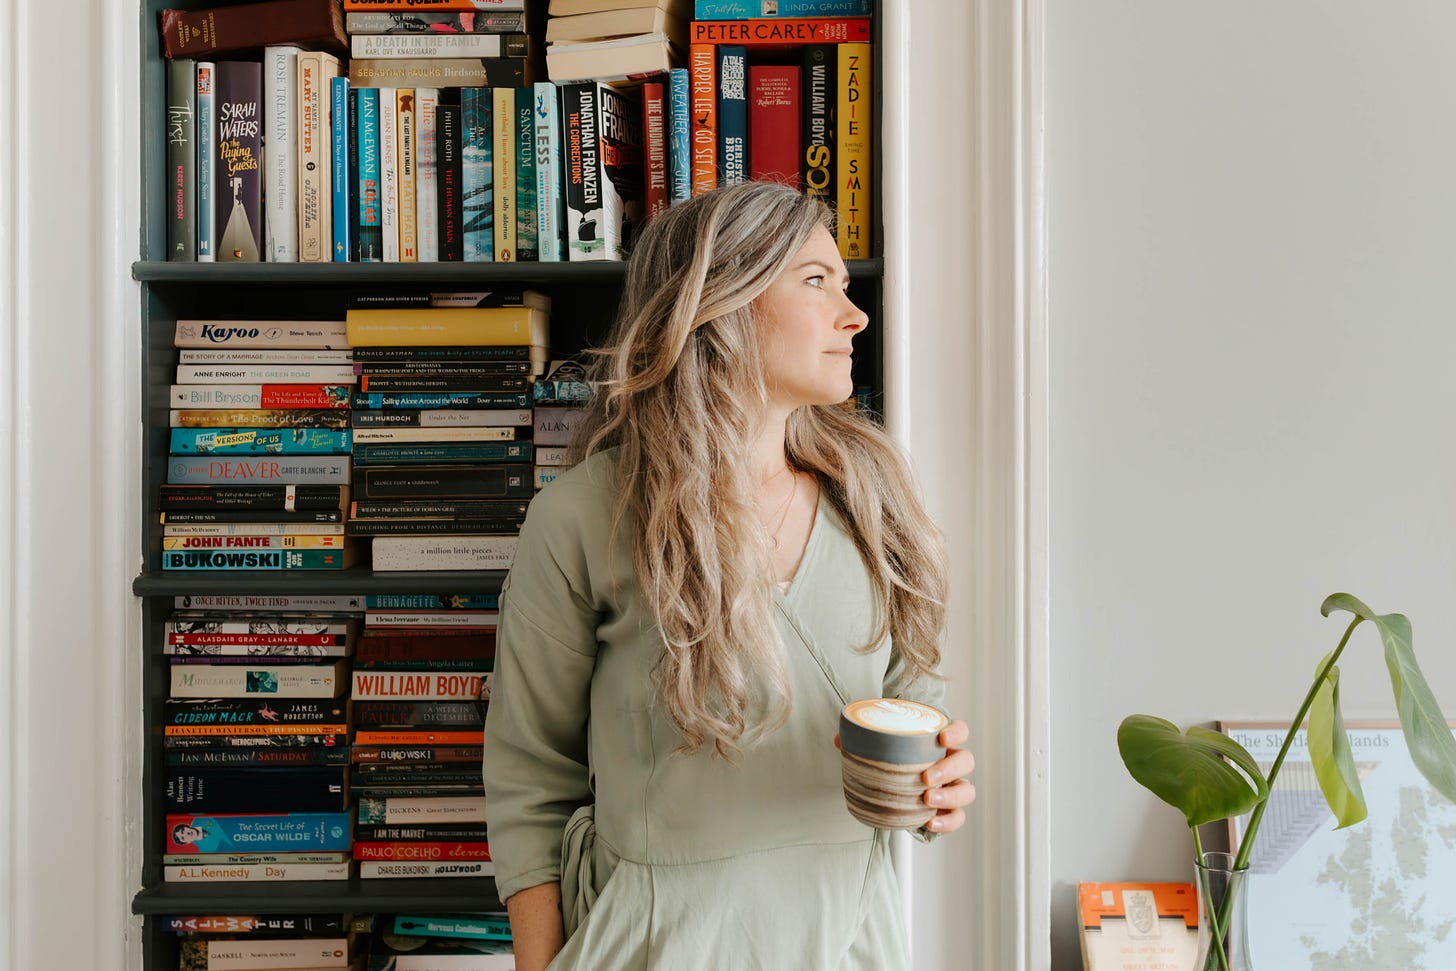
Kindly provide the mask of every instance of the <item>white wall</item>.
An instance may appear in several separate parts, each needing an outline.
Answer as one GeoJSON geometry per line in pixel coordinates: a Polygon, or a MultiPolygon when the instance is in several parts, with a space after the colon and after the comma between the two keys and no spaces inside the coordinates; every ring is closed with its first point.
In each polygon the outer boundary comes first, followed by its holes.
{"type": "MultiPolygon", "coordinates": [[[[1452,234],[1456,223],[1456,6],[1436,0],[1379,5],[1329,0],[1255,4],[1049,0],[1047,20],[1047,141],[1050,217],[1052,817],[1053,968],[1078,969],[1072,893],[1076,880],[1186,879],[1191,848],[1179,816],[1130,782],[1115,752],[1115,729],[1123,715],[1146,710],[1185,724],[1226,716],[1292,717],[1320,657],[1336,644],[1344,623],[1317,614],[1323,596],[1342,589],[1413,620],[1417,653],[1448,715],[1456,712],[1456,615],[1449,607],[1456,581],[1456,296],[1452,234]]],[[[1366,629],[1345,656],[1346,714],[1373,716],[1393,713],[1377,639],[1366,629]]]]}

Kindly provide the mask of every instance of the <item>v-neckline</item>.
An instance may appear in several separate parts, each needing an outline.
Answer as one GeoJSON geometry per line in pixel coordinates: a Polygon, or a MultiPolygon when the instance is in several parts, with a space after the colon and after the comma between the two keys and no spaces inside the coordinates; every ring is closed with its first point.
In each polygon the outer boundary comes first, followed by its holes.
{"type": "Polygon", "coordinates": [[[821,530],[821,521],[824,516],[824,498],[822,485],[817,491],[815,502],[815,508],[811,523],[810,531],[794,572],[787,581],[775,580],[774,585],[774,594],[786,600],[801,586],[800,581],[811,562],[811,555],[818,544],[818,536],[821,530]]]}

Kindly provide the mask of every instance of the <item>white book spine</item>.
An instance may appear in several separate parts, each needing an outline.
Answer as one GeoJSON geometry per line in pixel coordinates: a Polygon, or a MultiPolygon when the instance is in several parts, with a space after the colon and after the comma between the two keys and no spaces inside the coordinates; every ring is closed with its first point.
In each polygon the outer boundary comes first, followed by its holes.
{"type": "Polygon", "coordinates": [[[261,536],[265,537],[297,535],[342,537],[344,533],[343,523],[198,523],[194,524],[168,524],[163,526],[163,537],[216,536],[261,536]]]}
{"type": "Polygon", "coordinates": [[[195,664],[175,665],[170,668],[170,696],[174,698],[225,698],[254,697],[333,698],[338,696],[343,685],[341,678],[345,662],[323,665],[223,665],[195,664]]]}
{"type": "Polygon", "coordinates": [[[198,156],[196,169],[197,187],[197,219],[198,237],[197,262],[215,262],[217,232],[214,223],[214,176],[216,163],[215,90],[216,68],[213,62],[200,62],[196,65],[197,79],[197,136],[198,156]]]}
{"type": "Polygon", "coordinates": [[[302,51],[298,58],[298,207],[299,257],[302,262],[332,262],[332,238],[331,79],[339,74],[338,59],[324,52],[302,51]]]}
{"type": "Polygon", "coordinates": [[[355,58],[497,58],[502,56],[502,35],[497,33],[412,34],[356,34],[351,39],[351,56],[355,58]]]}
{"type": "Polygon", "coordinates": [[[220,365],[179,365],[177,369],[176,384],[307,383],[332,384],[353,384],[358,381],[351,364],[251,365],[220,365]]]}
{"type": "MultiPolygon", "coordinates": [[[[425,861],[421,862],[361,861],[359,866],[360,879],[391,878],[411,878],[470,877],[494,876],[493,861],[425,861]]],[[[468,955],[399,955],[394,966],[399,971],[510,971],[515,971],[515,957],[511,954],[490,955],[472,954],[468,955]],[[406,965],[399,961],[412,962],[406,965]]]]}
{"type": "Polygon", "coordinates": [[[400,262],[399,240],[399,178],[397,156],[397,120],[395,88],[379,88],[379,131],[381,199],[382,254],[384,262],[400,262]]]}
{"type": "Polygon", "coordinates": [[[315,596],[261,595],[218,595],[181,595],[174,597],[174,606],[178,608],[213,609],[275,610],[363,611],[367,599],[361,595],[315,596]]]}
{"type": "Polygon", "coordinates": [[[372,539],[373,570],[379,571],[446,570],[504,570],[510,568],[518,540],[517,536],[444,536],[438,537],[383,536],[372,539]]]}
{"type": "Polygon", "coordinates": [[[396,824],[455,823],[485,823],[485,796],[452,796],[386,797],[360,796],[357,815],[359,823],[392,825],[396,824]]]}
{"type": "Polygon", "coordinates": [[[280,350],[258,349],[254,350],[234,349],[183,349],[178,352],[178,364],[345,364],[353,361],[352,351],[348,349],[326,350],[280,350]]]}
{"type": "Polygon", "coordinates": [[[298,48],[290,46],[269,46],[264,51],[263,74],[265,122],[263,190],[265,199],[266,260],[274,262],[297,262],[299,257],[297,187],[298,174],[296,104],[298,48]]]}
{"type": "Polygon", "coordinates": [[[177,321],[174,333],[174,346],[180,348],[260,348],[349,349],[345,321],[228,320],[184,319],[177,321]]]}
{"type": "Polygon", "coordinates": [[[413,626],[432,627],[492,628],[498,625],[499,615],[498,611],[457,611],[432,612],[420,611],[400,612],[367,610],[365,614],[365,625],[371,627],[409,627],[413,626]]]}
{"type": "Polygon", "coordinates": [[[416,88],[416,223],[418,260],[422,262],[438,261],[438,196],[437,129],[436,112],[439,101],[439,91],[435,88],[416,88]]]}
{"type": "MultiPolygon", "coordinates": [[[[164,882],[275,882],[325,880],[348,880],[350,863],[329,864],[272,864],[173,866],[164,866],[164,882]]],[[[284,967],[281,965],[269,965],[273,967],[284,967]]],[[[218,967],[210,962],[209,967],[218,967]]]]}
{"type": "Polygon", "coordinates": [[[563,193],[561,168],[560,123],[556,85],[550,82],[537,82],[534,86],[535,108],[537,206],[539,261],[562,261],[562,221],[563,193]]]}

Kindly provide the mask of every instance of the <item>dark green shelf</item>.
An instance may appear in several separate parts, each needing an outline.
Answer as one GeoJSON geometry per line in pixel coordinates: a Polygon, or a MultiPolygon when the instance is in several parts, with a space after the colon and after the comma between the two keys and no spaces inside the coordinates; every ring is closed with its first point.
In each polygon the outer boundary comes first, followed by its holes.
{"type": "MultiPolygon", "coordinates": [[[[303,283],[370,285],[381,284],[461,284],[467,283],[560,285],[565,284],[620,284],[626,277],[626,264],[622,262],[392,263],[214,263],[141,261],[132,264],[133,278],[139,281],[212,285],[246,283],[298,284],[303,283]]],[[[846,265],[852,279],[878,279],[883,273],[883,259],[851,260],[846,265]]]]}
{"type": "Polygon", "coordinates": [[[141,891],[132,899],[132,913],[145,915],[253,913],[265,910],[270,913],[382,912],[404,912],[417,913],[502,910],[493,878],[477,878],[385,879],[330,881],[238,883],[218,882],[165,883],[141,891]]]}
{"type": "Polygon", "coordinates": [[[351,595],[420,593],[439,594],[486,594],[499,593],[506,571],[476,571],[376,572],[365,569],[348,569],[337,571],[248,571],[196,574],[148,571],[133,580],[133,593],[140,597],[195,595],[258,595],[262,594],[331,595],[351,595]]]}

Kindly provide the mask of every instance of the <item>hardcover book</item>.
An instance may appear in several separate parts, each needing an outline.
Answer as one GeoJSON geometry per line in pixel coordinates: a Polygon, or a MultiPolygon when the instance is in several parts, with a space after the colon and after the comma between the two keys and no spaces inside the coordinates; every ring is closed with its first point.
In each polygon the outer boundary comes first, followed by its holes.
{"type": "Polygon", "coordinates": [[[838,55],[835,45],[808,45],[803,50],[801,143],[804,150],[800,168],[804,193],[833,207],[837,197],[834,158],[836,140],[835,117],[838,105],[837,69],[838,55]]]}
{"type": "Polygon", "coordinates": [[[1150,968],[1193,969],[1197,959],[1199,914],[1197,895],[1192,883],[1078,883],[1078,914],[1085,971],[1145,971],[1150,968]]]}
{"type": "Polygon", "coordinates": [[[286,43],[332,51],[340,55],[348,53],[342,13],[336,0],[267,0],[256,3],[234,4],[203,9],[165,9],[160,14],[164,56],[169,58],[207,54],[257,51],[268,45],[286,43]]]}
{"type": "Polygon", "coordinates": [[[770,18],[742,20],[696,20],[691,23],[690,44],[728,44],[767,47],[795,46],[804,44],[870,42],[872,38],[872,21],[868,18],[770,18]]]}
{"type": "Polygon", "coordinates": [[[864,259],[872,257],[872,75],[871,46],[867,43],[846,43],[838,45],[838,108],[836,117],[837,209],[837,240],[841,255],[844,259],[864,259]]]}
{"type": "Polygon", "coordinates": [[[348,77],[357,86],[434,87],[516,87],[528,82],[527,60],[520,58],[355,58],[350,61],[348,77]]]}
{"type": "Polygon", "coordinates": [[[218,262],[256,262],[261,260],[262,246],[261,170],[262,162],[262,64],[247,62],[219,62],[216,66],[216,154],[214,221],[219,233],[216,258],[218,262]]]}
{"type": "Polygon", "coordinates": [[[749,68],[750,127],[749,138],[749,175],[754,181],[779,181],[796,189],[800,189],[800,68],[794,65],[754,65],[749,68]]]}
{"type": "Polygon", "coordinates": [[[196,62],[190,59],[179,59],[169,62],[167,70],[167,101],[165,119],[167,138],[168,236],[168,260],[190,262],[197,259],[197,196],[196,173],[197,139],[197,87],[196,62]]]}

